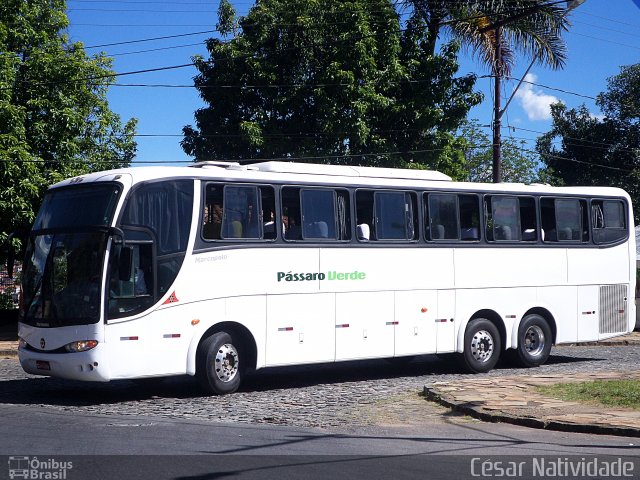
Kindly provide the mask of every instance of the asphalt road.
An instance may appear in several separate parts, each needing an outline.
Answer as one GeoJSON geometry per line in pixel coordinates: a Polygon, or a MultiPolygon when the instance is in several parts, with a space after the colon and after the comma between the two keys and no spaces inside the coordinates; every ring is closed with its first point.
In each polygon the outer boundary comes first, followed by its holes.
{"type": "MultiPolygon", "coordinates": [[[[34,377],[22,373],[15,359],[0,360],[0,451],[0,478],[9,476],[10,457],[38,458],[46,470],[48,460],[72,462],[64,478],[149,478],[196,479],[239,478],[475,478],[480,464],[474,458],[489,460],[485,474],[498,477],[495,462],[510,462],[531,469],[534,458],[575,460],[578,474],[563,478],[594,478],[580,473],[580,466],[593,459],[632,462],[634,477],[640,476],[640,451],[638,439],[553,432],[500,424],[487,424],[452,413],[423,399],[418,393],[426,382],[459,376],[450,365],[427,356],[404,366],[375,361],[347,365],[304,367],[266,371],[250,379],[239,394],[223,397],[202,397],[192,379],[178,378],[153,386],[123,382],[89,384],[34,377]]],[[[637,368],[640,355],[638,347],[563,347],[555,349],[549,363],[534,372],[567,373],[589,369],[637,368]]],[[[499,376],[523,372],[516,369],[500,368],[484,376],[499,376]]]]}

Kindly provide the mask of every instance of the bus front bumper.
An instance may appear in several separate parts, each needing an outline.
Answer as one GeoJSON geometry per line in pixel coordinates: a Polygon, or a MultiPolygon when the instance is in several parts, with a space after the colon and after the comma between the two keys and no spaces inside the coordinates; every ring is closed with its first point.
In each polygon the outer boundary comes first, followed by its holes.
{"type": "Polygon", "coordinates": [[[104,355],[100,344],[89,351],[72,353],[57,353],[37,352],[21,346],[18,349],[18,357],[24,371],[30,374],[85,381],[105,382],[110,380],[104,355]]]}

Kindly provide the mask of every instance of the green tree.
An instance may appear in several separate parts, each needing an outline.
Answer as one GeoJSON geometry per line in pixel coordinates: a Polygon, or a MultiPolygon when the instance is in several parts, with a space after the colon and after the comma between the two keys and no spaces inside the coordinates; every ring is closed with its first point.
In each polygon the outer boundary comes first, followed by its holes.
{"type": "Polygon", "coordinates": [[[568,185],[584,185],[615,186],[623,188],[631,195],[634,205],[636,221],[640,220],[640,111],[638,97],[640,90],[640,64],[621,68],[621,73],[608,79],[608,89],[598,96],[596,103],[605,114],[604,118],[598,118],[591,114],[585,105],[571,109],[560,103],[552,105],[551,110],[553,122],[551,130],[539,138],[536,147],[547,169],[551,172],[557,183],[568,185]]]}
{"type": "Polygon", "coordinates": [[[413,17],[401,28],[399,17],[390,0],[266,0],[258,3],[239,22],[240,32],[228,41],[208,39],[209,59],[195,58],[199,74],[194,81],[206,106],[195,112],[196,126],[184,126],[183,150],[198,160],[308,157],[309,161],[436,168],[457,176],[464,160],[454,147],[456,130],[470,108],[481,101],[480,94],[473,92],[475,76],[456,77],[458,45],[454,42],[443,45],[440,53],[431,55],[426,49],[427,35],[421,18],[413,17]]]}
{"type": "MultiPolygon", "coordinates": [[[[464,154],[466,168],[464,180],[487,183],[492,182],[492,142],[490,138],[480,127],[477,120],[471,120],[462,125],[460,139],[460,147],[464,154]]],[[[541,181],[538,172],[538,155],[528,150],[525,142],[508,137],[503,139],[502,180],[506,182],[512,182],[531,183],[541,181]]]]}
{"type": "Polygon", "coordinates": [[[128,165],[135,154],[136,144],[133,139],[136,121],[132,119],[123,125],[118,115],[110,110],[106,98],[107,87],[113,82],[110,60],[102,54],[91,57],[87,56],[81,43],[70,43],[64,31],[68,25],[65,0],[5,0],[0,7],[0,242],[4,243],[9,233],[21,227],[26,228],[32,223],[46,185],[67,177],[92,171],[128,165]]]}

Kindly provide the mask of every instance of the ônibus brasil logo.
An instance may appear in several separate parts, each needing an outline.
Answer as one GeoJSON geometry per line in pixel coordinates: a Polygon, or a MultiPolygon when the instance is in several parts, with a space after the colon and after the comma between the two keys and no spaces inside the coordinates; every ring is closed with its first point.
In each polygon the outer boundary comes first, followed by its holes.
{"type": "Polygon", "coordinates": [[[73,462],[69,461],[60,461],[52,458],[42,459],[38,459],[38,457],[20,456],[10,456],[8,460],[9,476],[10,479],[33,479],[66,480],[68,477],[68,471],[73,469],[73,462]]]}
{"type": "Polygon", "coordinates": [[[355,270],[357,271],[347,272],[329,271],[325,273],[323,272],[301,272],[295,273],[290,271],[288,272],[277,272],[277,281],[280,282],[282,281],[289,282],[326,280],[331,281],[350,281],[366,280],[366,273],[355,270]]]}

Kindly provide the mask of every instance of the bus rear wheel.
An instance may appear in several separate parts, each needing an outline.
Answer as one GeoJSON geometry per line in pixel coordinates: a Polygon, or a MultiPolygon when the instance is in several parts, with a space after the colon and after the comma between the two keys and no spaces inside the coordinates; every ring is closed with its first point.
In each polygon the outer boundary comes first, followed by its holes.
{"type": "Polygon", "coordinates": [[[222,395],[235,392],[239,388],[244,372],[241,357],[241,351],[238,344],[230,334],[225,332],[217,332],[204,339],[198,347],[197,355],[196,376],[199,383],[206,392],[217,395],[222,395]]]}
{"type": "Polygon", "coordinates": [[[531,314],[524,317],[520,324],[518,331],[518,344],[516,350],[515,360],[520,366],[527,367],[536,367],[546,362],[549,356],[552,345],[552,333],[547,321],[542,316],[535,314],[531,314]]]}
{"type": "Polygon", "coordinates": [[[484,318],[477,318],[468,323],[464,338],[464,352],[459,356],[463,368],[472,373],[482,373],[491,370],[496,364],[499,358],[501,347],[501,342],[498,330],[492,322],[484,318]]]}

